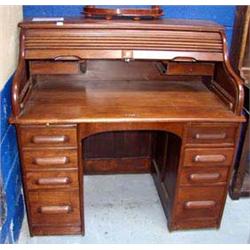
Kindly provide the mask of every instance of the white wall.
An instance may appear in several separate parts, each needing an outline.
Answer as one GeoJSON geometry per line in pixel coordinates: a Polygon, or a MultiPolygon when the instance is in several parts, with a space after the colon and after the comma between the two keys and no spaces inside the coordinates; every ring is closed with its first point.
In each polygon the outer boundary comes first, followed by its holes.
{"type": "Polygon", "coordinates": [[[22,11],[22,6],[0,6],[0,91],[1,91],[8,79],[15,70],[16,68],[18,58],[19,30],[17,26],[18,22],[22,20],[23,16],[22,11]]]}

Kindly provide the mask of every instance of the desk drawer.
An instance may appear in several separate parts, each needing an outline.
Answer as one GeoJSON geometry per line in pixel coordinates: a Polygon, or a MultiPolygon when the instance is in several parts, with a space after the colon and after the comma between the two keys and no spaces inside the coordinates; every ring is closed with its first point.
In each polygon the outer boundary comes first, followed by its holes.
{"type": "Polygon", "coordinates": [[[187,142],[193,144],[221,144],[221,143],[225,144],[234,145],[237,131],[237,127],[235,124],[225,125],[218,124],[214,124],[212,125],[194,125],[193,124],[191,128],[189,128],[187,138],[187,142]]]}
{"type": "Polygon", "coordinates": [[[47,189],[51,189],[58,188],[56,189],[71,188],[77,188],[79,184],[78,183],[78,172],[76,171],[48,171],[44,172],[27,172],[25,176],[26,182],[26,183],[28,190],[47,189]]]}
{"type": "Polygon", "coordinates": [[[70,150],[59,149],[55,150],[24,150],[23,153],[23,165],[26,170],[33,169],[45,170],[51,168],[55,169],[62,168],[72,168],[76,169],[78,165],[77,152],[76,150],[70,150]]]}
{"type": "Polygon", "coordinates": [[[178,196],[177,208],[176,213],[176,218],[186,220],[191,220],[199,218],[207,218],[211,219],[214,218],[218,218],[221,210],[224,205],[224,199],[226,188],[225,186],[219,186],[217,187],[183,187],[179,189],[178,196]]]}
{"type": "Polygon", "coordinates": [[[77,143],[77,137],[76,128],[74,127],[51,127],[39,126],[37,127],[21,127],[20,132],[21,143],[23,147],[44,147],[53,146],[76,147],[77,143]]]}
{"type": "Polygon", "coordinates": [[[228,173],[228,168],[226,167],[204,167],[201,169],[196,168],[198,167],[189,167],[191,168],[186,168],[181,171],[180,180],[180,185],[194,186],[201,185],[214,185],[218,184],[222,185],[226,184],[228,173]]]}
{"type": "Polygon", "coordinates": [[[32,191],[28,193],[29,199],[29,204],[32,224],[49,225],[55,225],[80,224],[81,220],[80,219],[80,211],[79,192],[77,191],[64,192],[56,191],[32,191]]]}
{"type": "Polygon", "coordinates": [[[70,191],[66,192],[58,191],[30,191],[28,194],[31,219],[32,224],[47,225],[54,225],[58,226],[61,225],[65,225],[80,224],[81,220],[80,219],[80,208],[79,195],[78,191],[70,191]]]}
{"type": "Polygon", "coordinates": [[[195,166],[199,167],[206,166],[229,166],[232,164],[234,153],[234,149],[232,148],[215,148],[211,149],[201,148],[195,149],[191,148],[193,149],[185,149],[184,156],[183,166],[195,166]]]}

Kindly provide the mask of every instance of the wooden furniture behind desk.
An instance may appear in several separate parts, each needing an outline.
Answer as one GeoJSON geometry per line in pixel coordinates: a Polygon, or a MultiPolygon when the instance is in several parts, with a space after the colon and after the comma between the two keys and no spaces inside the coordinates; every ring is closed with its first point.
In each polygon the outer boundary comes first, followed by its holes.
{"type": "Polygon", "coordinates": [[[235,164],[232,182],[230,186],[230,195],[232,199],[238,199],[241,197],[250,197],[250,148],[249,144],[250,138],[249,132],[250,122],[249,118],[250,108],[249,104],[250,76],[250,6],[238,6],[236,12],[233,34],[233,39],[231,48],[230,59],[235,70],[241,76],[244,81],[245,98],[244,103],[244,114],[246,118],[247,122],[242,126],[241,137],[241,141],[239,147],[237,158],[235,164]]]}
{"type": "Polygon", "coordinates": [[[215,227],[220,226],[232,168],[238,143],[240,124],[245,120],[242,115],[243,95],[242,81],[233,71],[229,63],[223,27],[209,22],[184,21],[180,20],[155,20],[138,22],[126,20],[91,20],[82,18],[67,19],[63,22],[37,22],[27,21],[20,23],[20,59],[13,83],[12,96],[13,115],[9,120],[16,125],[21,159],[23,180],[29,225],[31,235],[84,234],[83,174],[146,173],[152,173],[168,222],[168,230],[215,227]]]}

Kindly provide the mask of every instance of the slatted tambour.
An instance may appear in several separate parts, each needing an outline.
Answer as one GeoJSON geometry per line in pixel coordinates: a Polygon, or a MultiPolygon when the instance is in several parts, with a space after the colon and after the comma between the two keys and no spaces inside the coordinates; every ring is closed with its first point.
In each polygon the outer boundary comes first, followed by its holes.
{"type": "Polygon", "coordinates": [[[223,54],[223,45],[221,36],[219,32],[207,32],[205,38],[203,33],[199,31],[154,30],[143,30],[101,29],[59,29],[28,29],[25,35],[25,57],[28,59],[43,58],[55,58],[63,56],[73,56],[81,58],[95,58],[104,57],[117,59],[127,57],[138,59],[145,59],[150,56],[153,59],[172,59],[178,56],[178,51],[183,58],[183,56],[192,57],[198,60],[209,60],[212,56],[215,61],[221,61],[223,54]],[[132,51],[129,55],[124,55],[124,51],[132,51]],[[164,53],[159,55],[159,50],[164,53]]]}

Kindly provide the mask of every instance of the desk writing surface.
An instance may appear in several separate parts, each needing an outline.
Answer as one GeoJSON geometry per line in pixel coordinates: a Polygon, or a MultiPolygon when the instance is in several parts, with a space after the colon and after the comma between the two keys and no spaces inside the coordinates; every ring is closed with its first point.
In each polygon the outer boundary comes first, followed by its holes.
{"type": "Polygon", "coordinates": [[[129,121],[197,121],[202,120],[211,121],[215,119],[218,121],[225,121],[240,120],[241,118],[229,110],[216,95],[209,90],[203,83],[195,81],[160,81],[102,80],[82,80],[80,75],[65,75],[61,76],[51,75],[49,76],[41,76],[33,90],[24,110],[17,120],[21,123],[68,122],[129,121]]]}

